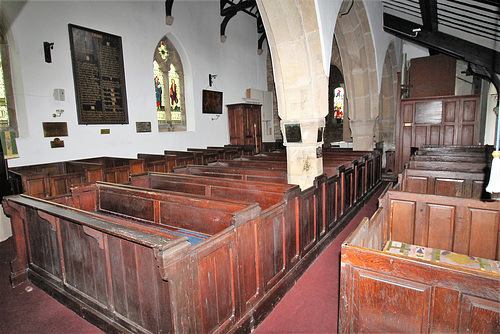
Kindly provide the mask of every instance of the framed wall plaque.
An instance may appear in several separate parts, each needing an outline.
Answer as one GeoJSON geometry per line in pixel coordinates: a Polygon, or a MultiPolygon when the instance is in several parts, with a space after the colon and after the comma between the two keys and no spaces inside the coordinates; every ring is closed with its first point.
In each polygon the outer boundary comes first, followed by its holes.
{"type": "Polygon", "coordinates": [[[69,24],[69,32],[77,108],[78,120],[79,124],[128,124],[128,115],[125,82],[123,57],[121,37],[69,24]]]}
{"type": "Polygon", "coordinates": [[[223,93],[219,91],[203,90],[203,104],[202,113],[217,114],[222,114],[222,101],[223,93]]]}
{"type": "Polygon", "coordinates": [[[65,122],[42,122],[44,137],[55,137],[68,136],[68,132],[67,123],[65,122]]]}

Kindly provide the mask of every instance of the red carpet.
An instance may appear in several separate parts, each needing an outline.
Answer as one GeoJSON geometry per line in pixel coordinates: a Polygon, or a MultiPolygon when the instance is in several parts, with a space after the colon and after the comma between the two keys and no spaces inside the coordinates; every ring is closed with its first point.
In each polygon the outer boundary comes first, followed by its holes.
{"type": "Polygon", "coordinates": [[[318,258],[298,281],[254,332],[258,334],[283,333],[337,333],[340,266],[340,253],[342,243],[357,226],[364,217],[371,217],[377,208],[379,196],[385,187],[385,182],[357,215],[351,221],[348,225],[318,258]]]}
{"type": "MultiPolygon", "coordinates": [[[[345,239],[364,217],[370,217],[376,209],[382,186],[379,190],[332,243],[311,266],[262,323],[253,333],[337,333],[340,247],[345,239]]],[[[64,334],[73,333],[83,334],[90,333],[104,333],[89,323],[36,287],[27,282],[13,289],[9,283],[10,261],[15,257],[12,238],[0,243],[0,333],[18,334],[37,333],[64,334]]]]}
{"type": "Polygon", "coordinates": [[[33,285],[28,283],[24,283],[16,288],[12,288],[9,281],[10,267],[10,262],[15,256],[12,237],[0,243],[0,333],[19,334],[37,333],[64,334],[74,333],[85,334],[103,333],[102,331],[77,315],[44,292],[33,285]]]}

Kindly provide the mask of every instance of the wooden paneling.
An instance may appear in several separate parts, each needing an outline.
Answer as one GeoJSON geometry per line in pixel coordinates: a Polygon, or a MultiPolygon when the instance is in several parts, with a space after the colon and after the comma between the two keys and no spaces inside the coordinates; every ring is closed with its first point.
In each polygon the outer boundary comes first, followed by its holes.
{"type": "Polygon", "coordinates": [[[462,311],[460,315],[459,332],[461,333],[465,332],[469,333],[496,333],[500,328],[500,303],[472,296],[465,295],[462,299],[461,307],[462,311]]]}
{"type": "Polygon", "coordinates": [[[402,254],[392,254],[381,250],[387,241],[413,237],[409,244],[450,250],[459,253],[472,255],[470,250],[475,250],[480,257],[498,260],[498,228],[500,213],[498,203],[469,199],[420,194],[389,190],[379,199],[379,207],[371,219],[365,218],[342,246],[341,261],[341,272],[339,333],[466,333],[470,332],[487,333],[498,333],[500,329],[500,279],[497,273],[480,269],[464,268],[461,264],[453,265],[402,254]],[[389,234],[383,233],[388,226],[389,234]]]}
{"type": "Polygon", "coordinates": [[[396,142],[396,168],[398,173],[402,171],[405,163],[409,159],[412,147],[421,147],[424,145],[477,145],[479,141],[479,124],[480,120],[479,99],[479,95],[469,95],[465,96],[443,96],[434,98],[426,97],[415,99],[404,99],[400,101],[399,109],[401,114],[397,121],[398,128],[396,142]]]}
{"type": "Polygon", "coordinates": [[[411,59],[409,74],[409,86],[410,84],[409,94],[411,98],[417,98],[433,96],[451,95],[455,93],[456,59],[442,54],[425,57],[415,58],[411,59]]]}
{"type": "Polygon", "coordinates": [[[429,308],[431,300],[431,295],[432,287],[427,285],[369,271],[354,269],[353,273],[354,279],[354,287],[355,293],[353,302],[357,307],[353,315],[353,332],[358,333],[367,333],[372,332],[375,327],[377,332],[394,333],[405,333],[426,332],[428,321],[429,323],[429,308]]]}
{"type": "Polygon", "coordinates": [[[389,191],[388,196],[391,209],[390,238],[394,240],[426,247],[431,247],[430,242],[436,247],[470,255],[498,260],[497,255],[500,246],[499,233],[500,211],[494,209],[498,205],[494,202],[489,203],[464,198],[417,194],[395,191],[389,191]],[[463,249],[464,245],[469,245],[470,249],[463,249]],[[444,248],[447,244],[451,248],[444,248]],[[452,237],[454,242],[449,243],[452,237]]]}

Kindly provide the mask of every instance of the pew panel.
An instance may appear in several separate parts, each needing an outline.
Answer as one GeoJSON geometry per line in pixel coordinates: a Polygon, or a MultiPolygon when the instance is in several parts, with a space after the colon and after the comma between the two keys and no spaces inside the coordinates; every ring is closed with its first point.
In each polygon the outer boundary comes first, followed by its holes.
{"type": "Polygon", "coordinates": [[[387,190],[380,199],[379,207],[371,219],[365,218],[342,245],[341,266],[341,287],[339,333],[376,332],[468,332],[476,331],[489,333],[500,331],[500,278],[498,274],[498,264],[489,264],[488,259],[498,259],[498,229],[500,206],[494,202],[482,202],[478,200],[411,193],[392,190],[387,190]],[[449,255],[455,258],[468,254],[483,258],[477,267],[472,267],[462,261],[448,262],[445,257],[449,255]],[[384,246],[389,240],[408,239],[398,252],[386,252],[384,246]],[[417,251],[421,246],[428,247],[425,254],[435,254],[424,258],[423,253],[412,253],[408,247],[413,245],[417,251]],[[434,259],[437,250],[440,255],[440,261],[434,259]]]}
{"type": "Polygon", "coordinates": [[[391,239],[411,244],[415,244],[426,247],[444,249],[474,256],[500,260],[497,256],[500,245],[500,212],[497,204],[462,198],[417,194],[389,190],[386,205],[391,208],[391,215],[389,223],[389,231],[391,239]]]}

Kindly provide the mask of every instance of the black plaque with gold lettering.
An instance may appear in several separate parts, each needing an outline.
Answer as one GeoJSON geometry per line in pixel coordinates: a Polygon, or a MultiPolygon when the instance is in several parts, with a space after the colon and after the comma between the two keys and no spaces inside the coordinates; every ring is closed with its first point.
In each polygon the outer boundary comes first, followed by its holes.
{"type": "Polygon", "coordinates": [[[69,24],[69,31],[77,107],[78,119],[79,124],[128,124],[128,117],[124,70],[121,37],[69,24]]]}

